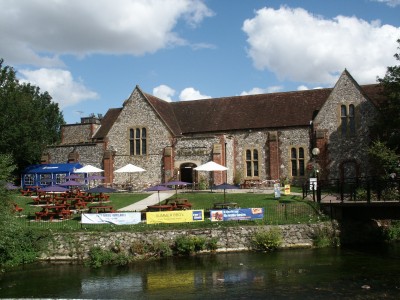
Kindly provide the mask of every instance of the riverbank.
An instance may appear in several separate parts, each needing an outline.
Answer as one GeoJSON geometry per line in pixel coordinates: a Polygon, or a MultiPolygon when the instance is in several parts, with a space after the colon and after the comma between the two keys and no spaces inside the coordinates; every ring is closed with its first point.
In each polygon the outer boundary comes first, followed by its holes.
{"type": "Polygon", "coordinates": [[[154,245],[163,245],[173,249],[177,238],[184,236],[190,236],[196,238],[200,238],[206,241],[213,241],[214,247],[208,251],[225,252],[247,251],[252,249],[251,242],[252,238],[259,232],[267,232],[271,230],[276,230],[280,232],[281,242],[279,248],[307,248],[314,247],[316,240],[321,237],[321,233],[326,233],[331,237],[339,237],[338,225],[334,222],[323,222],[314,224],[273,225],[257,226],[225,227],[209,229],[171,230],[162,230],[147,232],[88,232],[54,233],[46,249],[40,256],[40,260],[54,261],[58,260],[71,261],[80,261],[88,259],[91,250],[95,248],[125,255],[140,257],[138,248],[142,248],[152,249],[156,252],[154,245]]]}

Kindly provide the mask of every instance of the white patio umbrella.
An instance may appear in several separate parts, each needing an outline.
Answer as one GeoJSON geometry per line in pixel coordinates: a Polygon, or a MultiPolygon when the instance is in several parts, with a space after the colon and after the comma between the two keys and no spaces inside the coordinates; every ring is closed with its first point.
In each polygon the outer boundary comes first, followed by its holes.
{"type": "Polygon", "coordinates": [[[91,165],[87,165],[83,167],[75,170],[74,173],[97,173],[105,171],[101,169],[93,166],[91,165]]]}
{"type": "MultiPolygon", "coordinates": [[[[224,171],[228,170],[228,168],[212,161],[210,161],[206,163],[195,168],[194,169],[194,170],[199,171],[205,171],[209,172],[216,171],[224,171]]],[[[212,192],[212,188],[211,186],[211,190],[212,192]]]]}
{"type": "Polygon", "coordinates": [[[129,164],[126,165],[114,171],[116,173],[129,173],[129,180],[131,186],[132,184],[132,179],[131,174],[134,173],[142,172],[146,171],[146,170],[142,168],[129,163],[129,164]]]}
{"type": "Polygon", "coordinates": [[[120,173],[125,173],[123,172],[130,173],[141,172],[145,171],[145,170],[141,168],[131,164],[128,164],[123,167],[116,170],[115,171],[115,172],[120,173]]]}
{"type": "Polygon", "coordinates": [[[194,170],[199,171],[223,171],[228,170],[228,168],[219,164],[216,163],[212,161],[210,161],[206,163],[195,168],[194,169],[194,170]]]}

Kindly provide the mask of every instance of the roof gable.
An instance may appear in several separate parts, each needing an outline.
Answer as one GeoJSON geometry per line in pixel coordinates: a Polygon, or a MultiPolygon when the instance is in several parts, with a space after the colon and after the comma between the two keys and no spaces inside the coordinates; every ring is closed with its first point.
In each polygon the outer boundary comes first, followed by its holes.
{"type": "MultiPolygon", "coordinates": [[[[262,94],[188,101],[168,102],[149,94],[142,92],[140,88],[136,86],[137,90],[141,93],[174,136],[179,136],[183,134],[229,131],[268,128],[272,129],[290,127],[308,126],[323,106],[333,91],[333,88],[262,94]]],[[[349,76],[359,90],[375,104],[382,100],[381,87],[377,84],[359,86],[345,69],[342,75],[349,76]]],[[[101,126],[94,138],[105,138],[123,108],[109,110],[101,122],[101,126]]]]}

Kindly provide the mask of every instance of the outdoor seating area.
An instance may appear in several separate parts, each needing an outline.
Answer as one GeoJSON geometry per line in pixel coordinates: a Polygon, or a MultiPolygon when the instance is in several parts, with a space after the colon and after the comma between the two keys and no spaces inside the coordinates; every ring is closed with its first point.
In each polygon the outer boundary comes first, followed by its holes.
{"type": "Polygon", "coordinates": [[[226,202],[222,203],[215,203],[213,207],[213,209],[234,209],[239,208],[237,203],[233,202],[226,202]]]}
{"type": "Polygon", "coordinates": [[[38,221],[45,217],[47,217],[52,221],[55,216],[57,216],[63,219],[67,219],[71,218],[72,214],[72,211],[70,210],[68,205],[44,205],[46,206],[42,206],[42,210],[38,212],[35,212],[35,220],[38,221]]]}
{"type": "MultiPolygon", "coordinates": [[[[109,205],[102,205],[106,202],[110,202],[110,198],[108,194],[102,193],[93,193],[81,190],[78,188],[65,189],[65,191],[61,191],[60,187],[54,186],[54,189],[36,188],[34,189],[31,187],[21,191],[21,195],[28,197],[33,201],[32,205],[41,209],[38,211],[34,212],[36,222],[44,219],[52,221],[56,218],[64,220],[70,219],[73,214],[80,213],[84,211],[91,213],[106,213],[115,212],[114,208],[109,205]],[[55,191],[48,191],[49,189],[55,191]]],[[[17,212],[21,212],[24,208],[19,207],[15,204],[13,209],[17,212]]]]}
{"type": "Polygon", "coordinates": [[[88,213],[111,213],[115,212],[115,209],[114,211],[113,206],[110,206],[99,205],[95,206],[89,206],[88,209],[88,213]]]}

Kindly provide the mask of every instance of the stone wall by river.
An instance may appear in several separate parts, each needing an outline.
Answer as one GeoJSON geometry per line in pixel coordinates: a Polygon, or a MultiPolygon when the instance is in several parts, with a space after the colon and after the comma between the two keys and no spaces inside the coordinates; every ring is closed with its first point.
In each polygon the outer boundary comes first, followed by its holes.
{"type": "Polygon", "coordinates": [[[133,244],[144,243],[153,243],[156,241],[164,242],[172,246],[178,236],[185,235],[194,235],[203,237],[207,239],[216,238],[218,248],[216,252],[245,251],[250,249],[250,240],[254,233],[261,230],[267,231],[274,227],[278,227],[282,234],[283,242],[281,248],[288,248],[312,247],[314,238],[318,232],[324,231],[333,232],[337,237],[339,234],[336,223],[326,222],[322,223],[312,224],[277,225],[233,227],[225,228],[178,230],[163,230],[147,232],[86,232],[64,233],[55,233],[45,253],[42,254],[41,259],[48,260],[81,260],[88,257],[89,250],[93,247],[100,247],[105,250],[111,250],[116,247],[121,251],[128,253],[133,244]]]}

